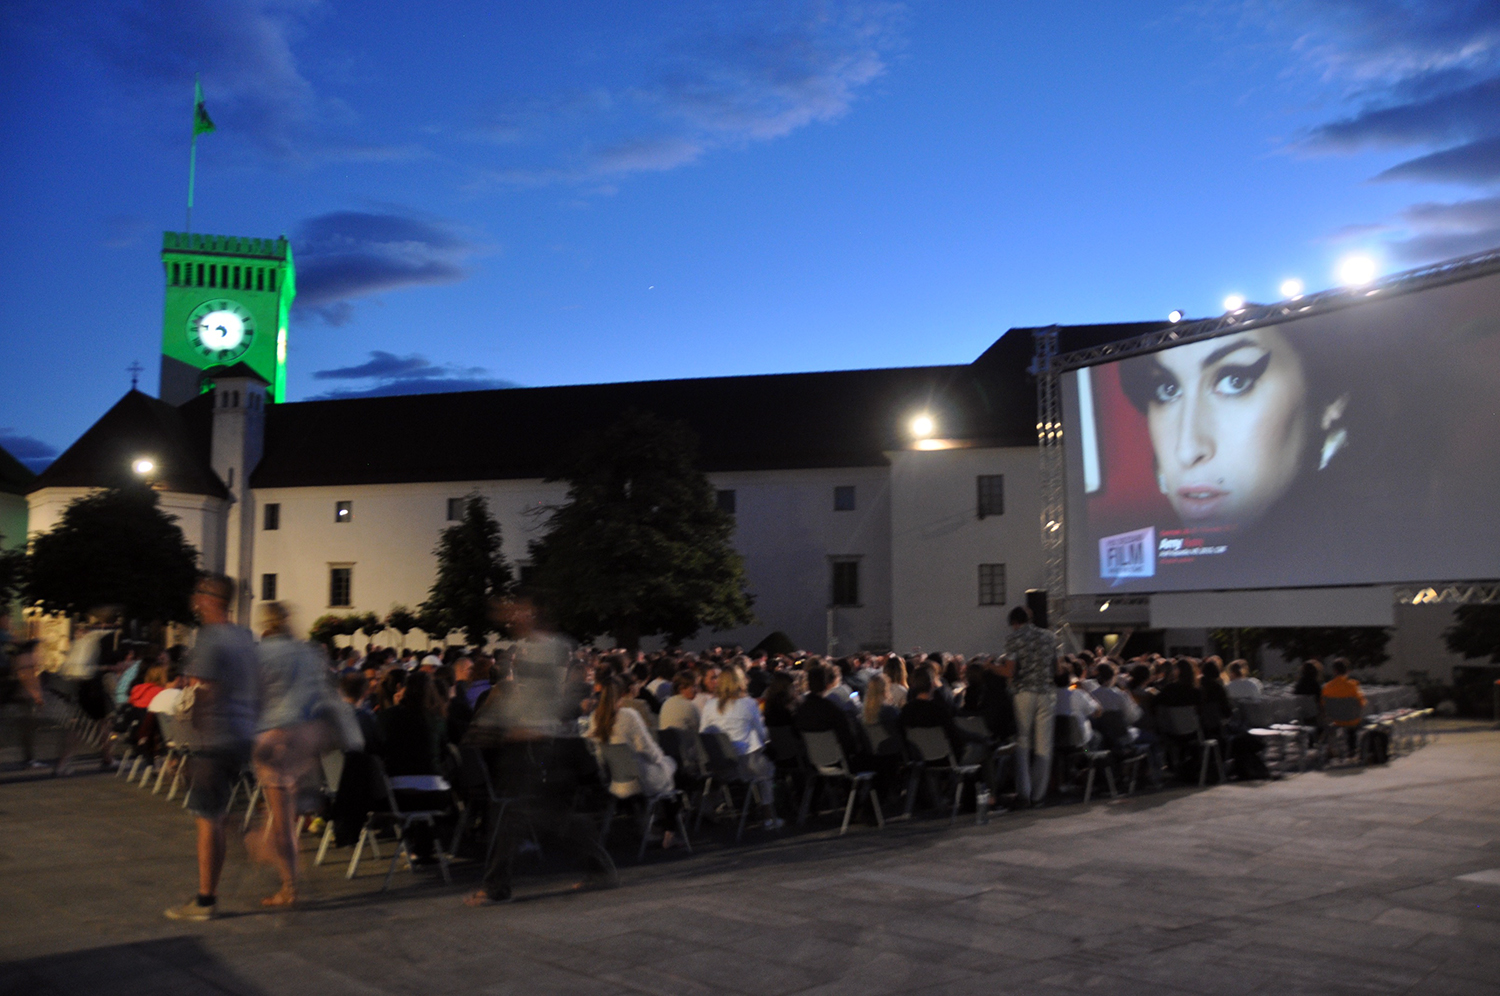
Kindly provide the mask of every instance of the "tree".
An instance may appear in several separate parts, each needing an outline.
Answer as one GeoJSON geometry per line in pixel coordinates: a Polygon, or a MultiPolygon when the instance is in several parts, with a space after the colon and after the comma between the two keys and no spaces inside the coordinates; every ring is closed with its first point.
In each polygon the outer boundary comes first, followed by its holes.
{"type": "Polygon", "coordinates": [[[497,626],[492,617],[492,601],[509,593],[512,582],[512,573],[501,552],[502,541],[500,525],[489,512],[487,503],[482,496],[472,494],[466,499],[462,521],[444,530],[434,553],[438,560],[438,572],[427,599],[419,608],[444,634],[455,629],[462,629],[469,644],[479,646],[497,626]]]}
{"type": "Polygon", "coordinates": [[[325,614],[314,621],[309,632],[309,639],[323,645],[332,657],[336,649],[335,637],[345,632],[345,617],[332,614],[325,614]]]}
{"type": "Polygon", "coordinates": [[[33,540],[25,592],[27,599],[49,611],[76,614],[101,605],[119,605],[127,618],[153,622],[191,622],[190,600],[198,571],[198,555],[172,517],[160,510],[158,495],[148,487],[138,485],[100,491],[72,501],[54,528],[33,540]]]}
{"type": "Polygon", "coordinates": [[[28,567],[28,559],[24,548],[0,551],[0,612],[7,612],[12,602],[25,590],[28,567]]]}
{"type": "Polygon", "coordinates": [[[403,650],[405,647],[407,635],[412,630],[419,627],[420,620],[417,615],[404,605],[398,605],[392,607],[384,622],[386,627],[397,631],[401,637],[403,650]]]}
{"type": "Polygon", "coordinates": [[[742,560],[731,544],[733,517],[718,508],[711,482],[695,467],[696,441],[688,427],[630,409],[606,431],[586,439],[549,480],[565,480],[570,485],[565,503],[551,511],[546,534],[529,547],[535,568],[530,584],[537,598],[563,630],[584,641],[609,632],[619,645],[634,651],[644,636],[662,635],[675,645],[706,626],[720,631],[753,621],[742,560]]]}
{"type": "Polygon", "coordinates": [[[1288,660],[1301,660],[1316,659],[1324,661],[1334,657],[1345,657],[1354,668],[1374,667],[1389,659],[1386,649],[1391,631],[1382,627],[1282,627],[1265,629],[1265,645],[1277,650],[1288,660]]]}
{"type": "Polygon", "coordinates": [[[1468,659],[1488,656],[1492,662],[1500,663],[1500,605],[1473,604],[1459,606],[1454,613],[1455,623],[1444,631],[1443,636],[1446,646],[1451,652],[1461,654],[1468,659]]]}

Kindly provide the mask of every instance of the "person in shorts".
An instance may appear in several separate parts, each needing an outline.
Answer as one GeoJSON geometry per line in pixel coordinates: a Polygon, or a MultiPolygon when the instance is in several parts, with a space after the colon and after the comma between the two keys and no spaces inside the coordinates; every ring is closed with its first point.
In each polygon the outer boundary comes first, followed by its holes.
{"type": "Polygon", "coordinates": [[[193,749],[188,762],[192,785],[187,804],[196,817],[199,883],[197,898],[165,912],[174,920],[209,920],[217,914],[217,889],[225,858],[227,810],[234,785],[250,760],[258,712],[259,667],[256,645],[248,629],[228,623],[228,608],[233,596],[233,582],[220,574],[200,575],[192,599],[193,610],[201,625],[184,671],[194,695],[190,714],[193,749]]]}

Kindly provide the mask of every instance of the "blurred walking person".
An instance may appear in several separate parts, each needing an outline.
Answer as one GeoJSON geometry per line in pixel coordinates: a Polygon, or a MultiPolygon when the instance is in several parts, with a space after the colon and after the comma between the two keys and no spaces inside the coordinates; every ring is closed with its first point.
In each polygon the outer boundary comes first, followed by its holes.
{"type": "Polygon", "coordinates": [[[249,630],[228,622],[228,607],[233,596],[233,582],[221,574],[203,574],[198,578],[191,606],[201,625],[185,670],[193,697],[190,711],[193,751],[188,763],[192,781],[187,806],[195,814],[197,835],[198,891],[195,899],[165,912],[170,919],[197,921],[212,919],[217,913],[217,890],[225,859],[226,817],[232,789],[250,758],[257,720],[259,669],[256,647],[249,630]]]}
{"type": "Polygon", "coordinates": [[[281,878],[280,891],[262,900],[262,907],[293,906],[298,897],[297,801],[299,788],[310,782],[323,751],[329,748],[331,737],[322,711],[328,695],[328,669],[321,655],[309,644],[291,636],[286,608],[277,601],[262,605],[263,621],[262,641],[259,645],[260,703],[253,753],[254,771],[267,803],[267,824],[259,843],[253,835],[246,842],[252,856],[273,866],[281,878]]]}

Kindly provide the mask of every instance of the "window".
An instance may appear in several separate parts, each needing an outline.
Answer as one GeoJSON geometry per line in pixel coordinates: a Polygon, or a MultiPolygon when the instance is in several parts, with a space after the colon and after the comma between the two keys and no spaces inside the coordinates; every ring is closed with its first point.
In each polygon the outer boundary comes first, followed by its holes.
{"type": "Polygon", "coordinates": [[[269,270],[267,273],[267,290],[274,292],[276,289],[276,270],[269,270]]]}
{"type": "Polygon", "coordinates": [[[730,514],[736,514],[736,491],[732,489],[722,489],[716,491],[716,504],[718,509],[723,512],[730,514]]]}
{"type": "Polygon", "coordinates": [[[447,503],[446,520],[452,522],[463,521],[466,498],[448,498],[447,503]]]}
{"type": "Polygon", "coordinates": [[[346,566],[335,566],[330,568],[329,583],[329,607],[352,607],[352,567],[346,566]]]}
{"type": "Polygon", "coordinates": [[[336,523],[347,523],[352,521],[352,501],[337,501],[336,507],[335,519],[336,523]]]}
{"type": "Polygon", "coordinates": [[[1001,563],[978,564],[978,605],[983,606],[1004,606],[1006,602],[1006,582],[1005,565],[1001,563]]]}
{"type": "MultiPolygon", "coordinates": [[[[205,265],[200,263],[195,265],[197,266],[197,273],[196,286],[203,286],[204,282],[204,273],[205,265]]],[[[190,268],[193,264],[189,264],[190,268]]]]}
{"type": "Polygon", "coordinates": [[[851,485],[834,487],[834,511],[853,511],[856,507],[855,486],[851,485]]]}
{"type": "Polygon", "coordinates": [[[261,575],[261,594],[260,596],[263,601],[274,601],[277,597],[277,575],[273,573],[266,573],[261,575]]]}
{"type": "Polygon", "coordinates": [[[257,267],[254,271],[255,277],[255,289],[259,291],[264,291],[264,268],[257,267]]]}
{"type": "Polygon", "coordinates": [[[180,282],[181,272],[181,263],[173,262],[171,268],[171,283],[177,286],[180,282]]]}
{"type": "Polygon", "coordinates": [[[837,607],[853,607],[859,605],[859,564],[857,560],[836,560],[831,563],[831,605],[837,607]]]}
{"type": "Polygon", "coordinates": [[[280,507],[279,503],[269,503],[264,506],[263,519],[263,528],[266,530],[278,530],[280,518],[280,507]]]}
{"type": "Polygon", "coordinates": [[[1004,475],[981,475],[976,478],[977,488],[977,514],[980,519],[990,516],[996,516],[1004,514],[1004,475]]]}
{"type": "Polygon", "coordinates": [[[240,285],[241,267],[235,266],[231,268],[232,277],[231,282],[232,289],[240,289],[240,285]]]}

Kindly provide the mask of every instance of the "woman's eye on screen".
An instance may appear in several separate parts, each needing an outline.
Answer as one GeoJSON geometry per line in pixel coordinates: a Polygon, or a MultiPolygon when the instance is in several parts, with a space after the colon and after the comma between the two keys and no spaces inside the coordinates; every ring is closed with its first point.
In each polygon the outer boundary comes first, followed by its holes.
{"type": "Polygon", "coordinates": [[[1214,392],[1227,396],[1234,396],[1246,393],[1253,388],[1265,371],[1270,359],[1270,354],[1266,354],[1259,360],[1249,366],[1228,366],[1221,368],[1214,385],[1214,392]]]}
{"type": "Polygon", "coordinates": [[[1176,400],[1181,394],[1180,385],[1174,380],[1159,380],[1154,386],[1152,390],[1153,397],[1156,402],[1165,404],[1176,400]]]}

